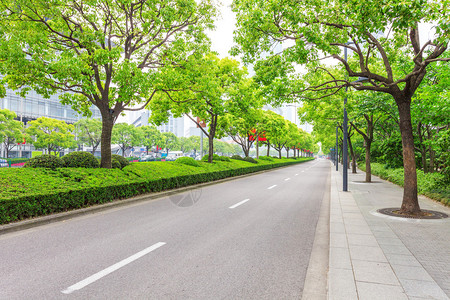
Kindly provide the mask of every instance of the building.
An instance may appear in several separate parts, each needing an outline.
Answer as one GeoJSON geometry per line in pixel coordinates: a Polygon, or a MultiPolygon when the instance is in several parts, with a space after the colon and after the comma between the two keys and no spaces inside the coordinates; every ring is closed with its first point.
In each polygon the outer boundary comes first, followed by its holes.
{"type": "MultiPolygon", "coordinates": [[[[34,91],[29,91],[25,97],[22,97],[16,94],[13,90],[7,89],[5,97],[0,99],[0,109],[8,109],[15,112],[17,115],[17,119],[21,121],[26,125],[28,121],[34,120],[43,116],[64,121],[70,124],[74,123],[83,117],[69,106],[61,104],[58,98],[58,95],[52,95],[48,100],[34,91]]],[[[32,151],[36,150],[32,145],[28,144],[14,147],[10,153],[10,157],[32,157],[32,151]]],[[[99,111],[94,105],[91,109],[92,114],[91,118],[102,118],[99,111]]],[[[0,156],[4,156],[4,149],[0,148],[0,156]]]]}
{"type": "MultiPolygon", "coordinates": [[[[178,137],[182,137],[186,136],[185,131],[185,121],[186,117],[175,118],[172,116],[170,116],[168,122],[156,127],[162,132],[170,132],[174,133],[178,137]]],[[[150,110],[144,109],[139,111],[133,111],[128,114],[128,123],[135,125],[136,127],[145,126],[149,125],[149,119],[151,114],[150,110]]]]}

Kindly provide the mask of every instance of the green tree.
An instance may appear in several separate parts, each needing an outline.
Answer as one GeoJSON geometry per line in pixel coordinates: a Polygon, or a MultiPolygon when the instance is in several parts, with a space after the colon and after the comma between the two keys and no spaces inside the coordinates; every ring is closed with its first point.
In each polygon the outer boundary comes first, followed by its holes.
{"type": "Polygon", "coordinates": [[[114,126],[112,133],[112,141],[114,144],[118,144],[122,152],[122,156],[125,156],[125,151],[128,149],[141,144],[142,140],[139,130],[133,125],[125,123],[119,123],[114,126]]]}
{"type": "Polygon", "coordinates": [[[243,152],[246,157],[249,156],[249,152],[251,148],[256,141],[257,137],[260,132],[259,124],[263,124],[262,114],[263,116],[262,110],[254,109],[249,109],[246,114],[226,114],[219,122],[219,130],[230,137],[231,137],[234,142],[241,146],[243,152]]]}
{"type": "Polygon", "coordinates": [[[23,123],[13,119],[17,117],[15,112],[4,109],[0,109],[0,142],[3,143],[6,154],[6,158],[9,158],[9,153],[18,143],[22,143],[25,138],[24,129],[23,123]]]}
{"type": "Polygon", "coordinates": [[[176,148],[178,145],[178,140],[177,136],[174,133],[170,132],[164,132],[162,133],[163,137],[163,143],[161,146],[164,150],[165,148],[167,155],[169,151],[171,149],[172,149],[176,148]]]}
{"type": "Polygon", "coordinates": [[[32,143],[35,148],[46,149],[49,155],[54,150],[55,155],[63,149],[75,147],[76,143],[74,134],[71,133],[74,131],[74,126],[66,123],[62,121],[45,117],[41,117],[36,120],[30,121],[27,129],[26,130],[27,134],[32,137],[32,143]]]}
{"type": "Polygon", "coordinates": [[[70,105],[77,111],[86,115],[90,115],[89,107],[93,105],[99,109],[102,117],[101,160],[101,168],[111,168],[111,135],[113,126],[120,114],[127,110],[138,110],[146,106],[158,89],[161,67],[167,68],[175,66],[192,54],[200,55],[208,50],[210,44],[204,30],[211,29],[216,9],[210,0],[163,0],[159,1],[147,0],[134,1],[98,0],[69,0],[65,1],[31,0],[0,0],[0,29],[2,44],[0,48],[0,73],[5,76],[1,80],[14,90],[23,87],[22,92],[32,89],[45,96],[59,92],[62,103],[70,105]]]}
{"type": "Polygon", "coordinates": [[[77,121],[74,125],[78,140],[85,144],[89,145],[92,149],[92,154],[94,154],[99,145],[101,141],[102,123],[100,120],[96,119],[85,118],[77,121]]]}
{"type": "Polygon", "coordinates": [[[393,1],[382,3],[378,1],[351,2],[342,0],[336,1],[331,5],[328,1],[293,2],[276,0],[268,2],[253,0],[236,0],[233,6],[238,22],[235,38],[239,45],[233,53],[243,53],[245,61],[253,60],[265,51],[271,51],[272,44],[289,40],[294,42],[291,47],[286,47],[282,54],[268,60],[270,67],[279,70],[287,63],[305,63],[309,61],[317,62],[322,53],[336,59],[345,69],[348,77],[331,77],[319,85],[296,88],[291,93],[304,95],[307,91],[314,92],[302,97],[318,98],[333,94],[346,87],[351,87],[357,90],[367,90],[390,94],[395,101],[399,113],[403,152],[404,176],[404,191],[401,212],[411,214],[418,214],[420,210],[417,195],[417,180],[414,150],[414,142],[411,119],[411,100],[422,81],[430,65],[438,61],[450,61],[442,55],[447,48],[450,34],[448,11],[449,0],[425,2],[421,0],[393,1]],[[422,21],[435,24],[436,35],[429,34],[429,39],[421,45],[419,37],[419,25],[422,21]],[[342,48],[352,50],[357,60],[348,63],[342,52],[342,48]],[[362,77],[369,78],[366,83],[357,82],[349,78],[362,77]],[[402,70],[392,67],[397,63],[403,66],[402,70]],[[377,32],[387,33],[381,36],[377,32]]]}
{"type": "Polygon", "coordinates": [[[158,146],[162,146],[164,142],[164,137],[160,131],[154,126],[149,125],[147,126],[143,126],[138,128],[141,139],[142,145],[146,147],[146,152],[148,156],[148,151],[154,147],[158,146]]]}
{"type": "Polygon", "coordinates": [[[248,89],[251,84],[251,80],[243,80],[248,71],[239,67],[239,62],[228,58],[220,59],[213,54],[209,54],[200,59],[187,62],[177,69],[167,74],[166,78],[171,79],[167,83],[162,96],[151,101],[150,106],[152,113],[151,118],[154,123],[158,125],[167,121],[171,113],[176,117],[183,115],[188,116],[203,132],[208,137],[209,153],[209,162],[212,163],[212,156],[214,152],[213,141],[216,136],[217,127],[219,118],[232,111],[244,111],[250,104],[242,92],[248,89]],[[208,129],[201,127],[199,122],[204,122],[208,125],[208,129]]]}

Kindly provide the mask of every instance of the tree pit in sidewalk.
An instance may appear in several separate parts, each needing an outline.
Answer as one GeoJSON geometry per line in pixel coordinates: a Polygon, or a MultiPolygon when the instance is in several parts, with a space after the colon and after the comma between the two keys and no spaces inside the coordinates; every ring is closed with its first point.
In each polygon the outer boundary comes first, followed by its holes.
{"type": "Polygon", "coordinates": [[[401,212],[401,208],[384,208],[382,209],[378,209],[377,212],[385,215],[403,218],[414,219],[441,219],[448,218],[448,215],[444,213],[436,211],[422,209],[419,213],[415,214],[409,214],[401,212]]]}

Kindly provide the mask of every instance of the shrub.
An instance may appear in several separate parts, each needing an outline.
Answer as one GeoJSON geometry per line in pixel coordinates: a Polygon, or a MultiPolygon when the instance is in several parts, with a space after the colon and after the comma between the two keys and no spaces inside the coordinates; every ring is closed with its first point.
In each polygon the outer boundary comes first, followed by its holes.
{"type": "Polygon", "coordinates": [[[243,160],[251,163],[257,164],[258,162],[254,159],[251,157],[247,157],[243,158],[243,160]]]}
{"type": "MultiPolygon", "coordinates": [[[[220,159],[219,155],[215,154],[213,154],[213,162],[214,160],[216,161],[220,161],[220,159]]],[[[208,161],[209,155],[204,155],[206,156],[203,156],[201,160],[204,161],[208,161]]]]}
{"type": "Polygon", "coordinates": [[[65,164],[65,167],[84,168],[97,168],[99,167],[99,163],[92,153],[86,152],[73,152],[61,157],[65,164]]]}
{"type": "Polygon", "coordinates": [[[198,167],[201,165],[194,159],[190,157],[180,157],[175,160],[175,164],[176,163],[187,165],[198,167]]]}
{"type": "Polygon", "coordinates": [[[62,159],[52,155],[44,154],[46,155],[43,155],[37,156],[31,159],[27,162],[26,161],[25,167],[38,168],[47,168],[54,169],[64,167],[64,162],[62,159]]]}
{"type": "Polygon", "coordinates": [[[225,156],[220,156],[219,159],[221,161],[231,162],[230,158],[225,156]]]}
{"type": "Polygon", "coordinates": [[[259,159],[269,161],[273,161],[275,160],[271,157],[267,156],[260,156],[259,159]]]}
{"type": "Polygon", "coordinates": [[[112,160],[116,160],[120,163],[121,167],[120,168],[122,169],[128,165],[130,164],[128,160],[122,156],[116,154],[112,154],[112,160]]]}
{"type": "Polygon", "coordinates": [[[231,159],[242,160],[244,159],[239,155],[233,155],[231,158],[231,159]]]}
{"type": "Polygon", "coordinates": [[[122,166],[120,161],[115,158],[112,158],[111,165],[113,169],[122,169],[122,166]]]}

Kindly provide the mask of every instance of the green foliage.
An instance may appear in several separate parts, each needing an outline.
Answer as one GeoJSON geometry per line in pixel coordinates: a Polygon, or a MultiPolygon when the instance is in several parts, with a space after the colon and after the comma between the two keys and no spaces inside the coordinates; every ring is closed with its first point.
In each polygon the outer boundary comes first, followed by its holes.
{"type": "Polygon", "coordinates": [[[53,155],[44,154],[30,159],[25,165],[25,167],[34,168],[48,168],[53,169],[60,168],[64,167],[65,163],[62,159],[53,155]]]}
{"type": "Polygon", "coordinates": [[[259,159],[269,161],[274,161],[274,159],[272,157],[268,156],[259,156],[259,159]]]}
{"type": "Polygon", "coordinates": [[[220,156],[219,159],[220,161],[231,162],[230,158],[225,156],[220,156]]]}
{"type": "Polygon", "coordinates": [[[121,170],[122,169],[130,164],[130,163],[127,159],[122,156],[116,154],[112,154],[112,159],[118,161],[120,165],[121,170]]]}
{"type": "Polygon", "coordinates": [[[93,154],[87,152],[83,152],[79,151],[81,152],[73,152],[66,155],[61,158],[64,162],[65,167],[76,168],[97,168],[99,167],[99,163],[97,159],[98,158],[95,158],[93,154]]]}
{"type": "MultiPolygon", "coordinates": [[[[450,205],[450,186],[446,182],[444,174],[434,173],[425,173],[421,170],[417,170],[417,175],[418,189],[419,193],[423,194],[441,202],[446,205],[450,205]]],[[[404,184],[404,172],[403,168],[390,168],[385,165],[378,163],[372,163],[371,168],[372,174],[401,186],[405,185],[404,184]]],[[[366,169],[364,165],[359,166],[362,170],[366,169]]]]}
{"type": "Polygon", "coordinates": [[[198,162],[194,159],[190,157],[180,157],[175,160],[175,164],[176,163],[187,165],[198,167],[200,166],[199,162],[198,162]]]}
{"type": "Polygon", "coordinates": [[[234,155],[230,158],[232,159],[239,160],[243,160],[243,158],[239,155],[234,155]]]}
{"type": "Polygon", "coordinates": [[[261,162],[257,165],[242,161],[225,162],[219,161],[213,164],[203,163],[198,167],[172,162],[160,162],[138,163],[132,164],[123,169],[106,169],[62,168],[56,169],[4,168],[0,169],[0,224],[11,222],[27,218],[109,202],[114,200],[127,198],[144,193],[155,192],[211,181],[294,164],[311,159],[306,159],[295,161],[283,159],[275,163],[261,162]]]}
{"type": "MultiPolygon", "coordinates": [[[[210,0],[190,1],[171,1],[167,0],[155,1],[100,1],[82,0],[78,1],[17,0],[1,2],[0,38],[3,42],[0,51],[0,72],[2,76],[2,87],[7,84],[10,89],[21,89],[23,94],[32,89],[46,97],[59,92],[62,104],[70,105],[78,112],[87,116],[91,115],[90,107],[96,105],[102,113],[103,131],[107,140],[101,149],[103,160],[110,156],[110,129],[124,109],[132,107],[137,109],[153,96],[164,76],[160,69],[176,66],[190,58],[209,51],[209,40],[205,31],[212,28],[216,10],[215,4],[210,0]]],[[[109,167],[110,162],[102,161],[102,167],[109,167]]]]}
{"type": "Polygon", "coordinates": [[[140,145],[142,142],[142,138],[141,131],[133,125],[125,123],[119,123],[114,126],[112,133],[112,143],[119,144],[124,156],[126,150],[131,147],[140,145]]]}
{"type": "Polygon", "coordinates": [[[72,133],[75,127],[62,121],[45,117],[41,117],[36,120],[31,121],[28,123],[29,125],[26,130],[29,135],[33,137],[33,142],[34,147],[39,149],[42,148],[47,149],[49,153],[52,151],[57,152],[61,149],[66,148],[71,148],[76,146],[75,137],[72,133]]]}
{"type": "Polygon", "coordinates": [[[93,148],[92,152],[94,153],[101,141],[102,124],[101,120],[95,119],[85,118],[81,119],[74,124],[75,128],[75,132],[77,133],[77,137],[80,142],[88,145],[93,148]]]}
{"type": "Polygon", "coordinates": [[[254,159],[251,157],[246,157],[242,159],[247,162],[249,162],[255,164],[259,163],[254,159]]]}
{"type": "Polygon", "coordinates": [[[120,160],[114,157],[113,159],[112,157],[112,168],[115,169],[122,169],[121,161],[118,161],[120,160]]]}
{"type": "MultiPolygon", "coordinates": [[[[213,156],[212,160],[215,161],[220,161],[220,159],[219,155],[215,154],[213,154],[213,156]]],[[[207,154],[208,155],[204,155],[201,160],[202,161],[207,162],[209,159],[209,155],[207,154]]]]}

